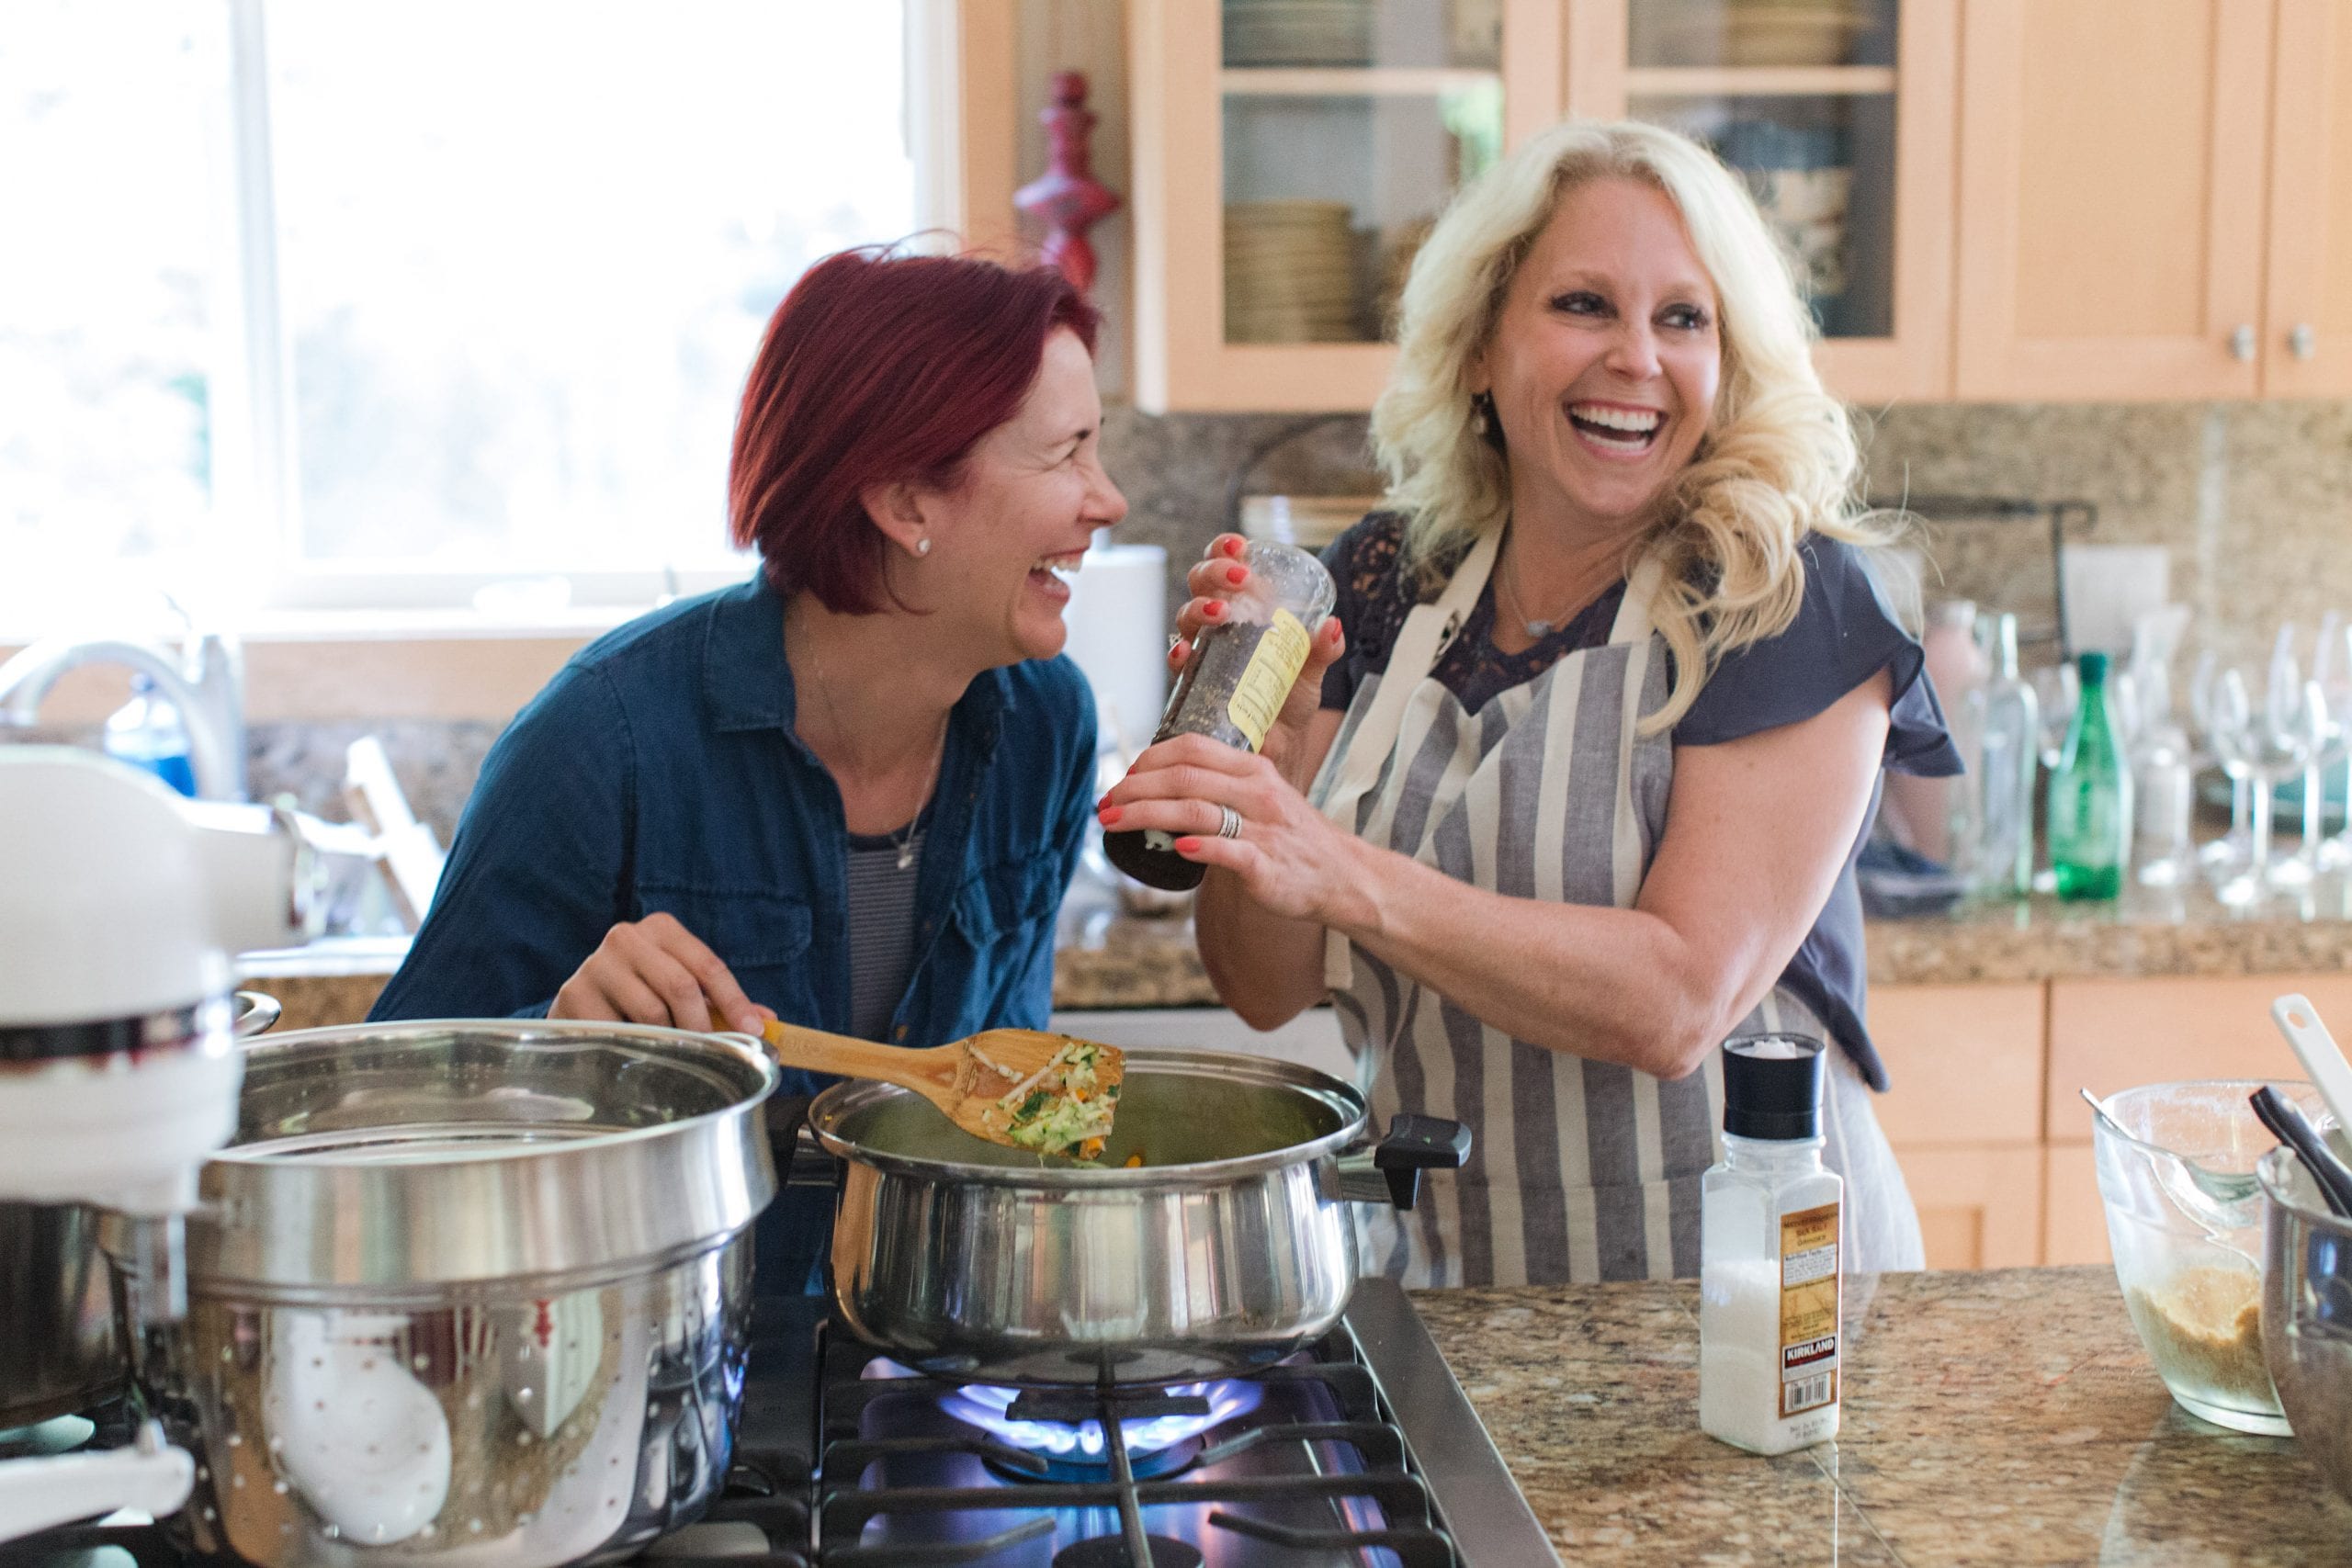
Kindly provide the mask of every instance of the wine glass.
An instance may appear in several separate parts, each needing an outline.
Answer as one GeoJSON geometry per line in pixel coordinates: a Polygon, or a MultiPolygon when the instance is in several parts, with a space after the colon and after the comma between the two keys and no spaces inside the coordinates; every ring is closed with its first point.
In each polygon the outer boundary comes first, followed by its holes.
{"type": "Polygon", "coordinates": [[[2108,680],[2108,711],[2110,727],[2120,754],[2128,756],[2143,733],[2147,718],[2134,675],[2129,669],[2111,669],[2108,680]]]}
{"type": "Polygon", "coordinates": [[[2328,866],[2324,829],[2324,775],[2346,755],[2346,732],[2343,713],[2329,701],[2324,685],[2315,678],[2304,682],[2302,698],[2294,721],[2301,727],[2308,756],[2302,776],[2301,843],[2291,860],[2301,873],[2290,881],[2306,886],[2312,885],[2328,866]]]}
{"type": "Polygon", "coordinates": [[[2290,622],[2278,628],[2267,671],[2264,701],[2258,721],[2269,744],[2269,755],[2280,767],[2290,754],[2299,760],[2297,768],[2273,773],[2272,789],[2300,774],[2303,783],[2306,836],[2295,854],[2268,861],[2266,872],[2267,882],[2280,887],[2304,886],[2315,879],[2316,864],[2305,852],[2315,840],[2310,813],[2316,803],[2316,791],[2310,787],[2325,727],[2325,705],[2314,695],[2317,689],[2302,679],[2295,651],[2295,628],[2290,622]]]}
{"type": "Polygon", "coordinates": [[[2191,761],[2199,767],[2208,761],[2222,766],[2231,781],[2231,825],[2224,836],[2203,844],[2197,853],[2211,875],[2225,882],[2251,858],[2250,784],[2245,773],[2229,767],[2215,739],[2221,723],[2216,701],[2222,678],[2218,654],[2207,649],[2193,668],[2188,694],[2191,720],[2204,746],[2202,757],[2191,761]]]}
{"type": "Polygon", "coordinates": [[[2210,695],[2212,745],[2232,777],[2245,777],[2251,789],[2251,852],[2246,867],[2229,876],[2216,891],[2222,902],[2234,906],[2254,903],[2266,897],[2275,876],[2271,857],[2272,797],[2276,784],[2299,773],[2308,761],[2314,723],[2324,724],[2324,714],[2315,720],[2307,705],[2316,700],[2316,688],[2299,682],[2294,688],[2269,692],[2259,712],[2251,704],[2244,673],[2233,668],[2223,671],[2210,695]]]}
{"type": "MultiPolygon", "coordinates": [[[[2324,616],[2311,676],[2319,684],[2331,727],[2325,753],[2313,770],[2321,783],[2312,792],[2321,805],[2321,817],[2312,818],[2307,807],[2305,835],[2324,829],[2327,794],[2324,782],[2328,767],[2352,758],[2352,629],[2335,611],[2324,616]]],[[[2341,870],[2352,865],[2352,772],[2347,772],[2346,818],[2334,836],[2322,836],[2316,852],[2316,863],[2322,871],[2341,870]]]]}

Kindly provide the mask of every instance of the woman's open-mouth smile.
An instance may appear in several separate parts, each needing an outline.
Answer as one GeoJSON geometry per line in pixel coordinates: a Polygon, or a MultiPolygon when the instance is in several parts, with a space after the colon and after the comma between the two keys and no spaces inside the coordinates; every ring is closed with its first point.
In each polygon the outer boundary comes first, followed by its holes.
{"type": "Polygon", "coordinates": [[[1588,400],[1568,404],[1566,412],[1569,423],[1585,447],[1605,457],[1620,459],[1645,456],[1657,443],[1668,421],[1661,411],[1632,405],[1588,400]]]}
{"type": "Polygon", "coordinates": [[[1084,551],[1078,550],[1040,557],[1027,573],[1030,585],[1057,604],[1066,604],[1072,595],[1069,580],[1080,570],[1084,551]]]}

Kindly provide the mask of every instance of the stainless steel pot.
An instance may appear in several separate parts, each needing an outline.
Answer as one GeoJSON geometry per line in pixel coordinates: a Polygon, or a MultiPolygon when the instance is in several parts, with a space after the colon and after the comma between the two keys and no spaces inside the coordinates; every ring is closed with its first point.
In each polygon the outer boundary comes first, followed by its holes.
{"type": "MultiPolygon", "coordinates": [[[[0,1204],[0,1431],[98,1405],[116,1393],[124,1380],[125,1363],[112,1313],[110,1289],[96,1242],[96,1216],[82,1205],[0,1204]]],[[[258,992],[235,992],[232,1028],[240,1039],[266,1032],[281,1013],[277,1001],[258,992]]]]}
{"type": "Polygon", "coordinates": [[[918,1095],[888,1085],[847,1081],[825,1089],[809,1110],[811,1133],[842,1164],[831,1254],[833,1299],[852,1328],[906,1364],[940,1376],[1005,1384],[1166,1383],[1221,1375],[1279,1359],[1328,1330],[1343,1314],[1359,1269],[1351,1202],[1372,1201],[1411,1208],[1423,1168],[1460,1167],[1470,1147],[1466,1128],[1431,1118],[1398,1116],[1385,1140],[1369,1140],[1365,1102],[1351,1086],[1305,1066],[1251,1056],[1189,1051],[1130,1051],[1114,1135],[1098,1166],[1043,1157],[984,1143],[957,1130],[918,1095]]]}
{"type": "MultiPolygon", "coordinates": [[[[390,1546],[405,1561],[528,1568],[622,1556],[695,1517],[720,1485],[732,1451],[749,1307],[748,1226],[775,1190],[761,1109],[777,1081],[774,1064],[746,1044],[670,1030],[542,1022],[469,1021],[315,1030],[282,1035],[247,1049],[237,1141],[202,1171],[206,1212],[188,1226],[189,1318],[133,1348],[133,1374],[173,1438],[198,1456],[198,1487],[180,1520],[197,1550],[272,1567],[351,1563],[390,1546]]],[[[111,1227],[103,1235],[118,1270],[130,1267],[111,1227]]]]}

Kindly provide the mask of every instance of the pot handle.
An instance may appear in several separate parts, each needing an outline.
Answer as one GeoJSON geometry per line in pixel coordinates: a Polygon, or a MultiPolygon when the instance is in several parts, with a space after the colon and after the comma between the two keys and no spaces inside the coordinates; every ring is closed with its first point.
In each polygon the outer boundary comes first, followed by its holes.
{"type": "Polygon", "coordinates": [[[240,990],[234,993],[235,1013],[233,1031],[236,1039],[244,1040],[259,1036],[277,1022],[282,1014],[282,1005],[277,998],[256,991],[240,990]]]}
{"type": "Polygon", "coordinates": [[[1467,1160],[1473,1145],[1471,1130],[1456,1121],[1403,1112],[1392,1119],[1387,1134],[1374,1146],[1340,1156],[1338,1160],[1339,1195],[1345,1201],[1390,1203],[1400,1212],[1415,1208],[1424,1168],[1459,1169],[1467,1160]]]}

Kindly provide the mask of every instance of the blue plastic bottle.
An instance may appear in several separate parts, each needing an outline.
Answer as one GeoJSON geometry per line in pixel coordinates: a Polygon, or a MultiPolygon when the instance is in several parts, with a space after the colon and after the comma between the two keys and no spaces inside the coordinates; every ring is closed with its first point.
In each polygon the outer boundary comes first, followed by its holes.
{"type": "Polygon", "coordinates": [[[108,755],[153,773],[180,794],[193,797],[197,792],[190,756],[188,734],[176,705],[155,694],[152,678],[144,674],[133,675],[131,698],[106,720],[102,748],[108,755]]]}

